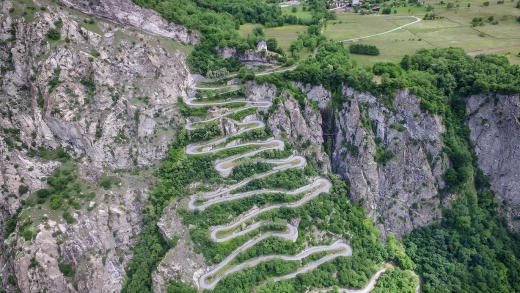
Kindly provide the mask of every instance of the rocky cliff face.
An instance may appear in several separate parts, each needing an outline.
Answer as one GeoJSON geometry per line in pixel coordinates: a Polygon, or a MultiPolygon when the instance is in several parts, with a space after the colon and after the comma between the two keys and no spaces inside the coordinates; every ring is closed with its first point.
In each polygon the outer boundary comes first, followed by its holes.
{"type": "Polygon", "coordinates": [[[235,48],[217,48],[218,55],[224,58],[230,58],[230,57],[238,59],[241,62],[246,63],[251,62],[271,64],[276,64],[278,61],[275,59],[271,58],[268,54],[260,52],[249,51],[249,50],[242,53],[238,52],[235,48]]]}
{"type": "MultiPolygon", "coordinates": [[[[246,94],[248,99],[253,100],[258,100],[267,99],[275,102],[274,106],[274,111],[269,116],[267,120],[267,125],[272,131],[275,138],[288,141],[295,146],[298,151],[303,155],[309,155],[312,160],[317,163],[319,168],[325,173],[330,172],[330,166],[329,159],[323,150],[322,145],[324,141],[322,127],[322,117],[319,109],[314,109],[310,102],[306,100],[301,104],[289,93],[285,91],[280,92],[275,86],[253,82],[246,82],[246,94]],[[274,99],[277,97],[281,99],[274,99]]],[[[308,99],[315,101],[319,95],[307,95],[308,99]]]]}
{"type": "Polygon", "coordinates": [[[471,131],[470,137],[475,145],[475,152],[478,158],[478,163],[486,175],[490,177],[491,187],[497,198],[504,204],[500,207],[515,230],[520,232],[520,224],[518,220],[520,216],[520,172],[518,168],[520,164],[519,150],[520,140],[520,96],[486,95],[475,95],[466,99],[466,108],[468,115],[467,123],[471,131]]]}
{"type": "Polygon", "coordinates": [[[84,1],[80,1],[58,0],[64,5],[73,8],[86,14],[104,18],[127,27],[132,27],[147,33],[154,35],[173,39],[179,42],[188,43],[194,45],[200,38],[199,34],[188,29],[184,26],[169,22],[164,19],[156,12],[152,10],[142,8],[136,5],[130,0],[106,0],[84,1]]]}
{"type": "Polygon", "coordinates": [[[300,89],[309,99],[318,103],[319,109],[324,109],[330,106],[329,103],[331,102],[332,96],[331,92],[324,88],[322,85],[318,86],[312,86],[309,84],[304,85],[303,83],[299,82],[292,82],[292,86],[300,89]]]}
{"type": "Polygon", "coordinates": [[[81,10],[110,19],[117,23],[99,20],[89,23],[90,16],[81,14],[68,8],[34,2],[35,10],[22,3],[5,1],[0,3],[0,64],[2,71],[0,98],[0,126],[1,130],[0,159],[2,194],[0,198],[0,241],[7,243],[0,248],[0,287],[9,292],[15,292],[17,286],[23,292],[40,292],[54,290],[58,292],[117,292],[123,287],[125,265],[132,257],[132,246],[138,235],[142,201],[153,178],[148,168],[166,155],[166,150],[174,135],[179,116],[176,107],[177,97],[186,97],[186,89],[192,82],[186,63],[186,55],[180,51],[190,49],[170,38],[186,42],[197,41],[185,28],[169,24],[150,11],[140,9],[129,1],[100,1],[90,4],[62,2],[81,10]],[[73,157],[73,172],[95,195],[79,210],[69,209],[76,223],[68,225],[61,216],[63,211],[21,205],[37,190],[48,186],[44,179],[62,164],[52,156],[41,155],[54,152],[60,148],[73,157]],[[35,234],[34,239],[25,241],[17,232],[4,236],[7,220],[18,211],[33,222],[30,227],[35,234]],[[118,177],[122,184],[109,190],[99,189],[97,181],[105,175],[118,177]],[[67,278],[58,267],[58,263],[68,264],[76,269],[76,275],[67,278]],[[143,25],[143,30],[169,38],[155,37],[120,24],[143,25]],[[60,32],[60,39],[55,41],[46,36],[52,30],[60,32]],[[116,170],[136,169],[130,173],[112,173],[116,170]],[[20,15],[25,9],[31,17],[20,15]]]}
{"type": "Polygon", "coordinates": [[[431,224],[441,216],[437,194],[437,187],[442,188],[444,185],[441,176],[448,161],[441,151],[442,145],[439,137],[444,131],[441,121],[441,117],[422,112],[419,107],[419,100],[407,91],[399,91],[392,104],[393,110],[388,109],[372,95],[355,91],[349,88],[344,88],[343,93],[348,99],[340,111],[336,113],[336,137],[335,148],[332,158],[334,172],[351,182],[351,198],[362,203],[369,217],[373,218],[381,232],[383,238],[389,233],[398,236],[411,231],[415,227],[431,224]]]}

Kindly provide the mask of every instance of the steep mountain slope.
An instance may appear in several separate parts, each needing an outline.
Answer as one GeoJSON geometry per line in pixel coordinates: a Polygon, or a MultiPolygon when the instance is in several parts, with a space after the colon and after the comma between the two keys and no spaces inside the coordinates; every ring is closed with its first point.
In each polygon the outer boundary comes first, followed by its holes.
{"type": "MultiPolygon", "coordinates": [[[[199,101],[186,57],[202,36],[182,26],[162,19],[156,12],[135,6],[131,0],[111,0],[40,2],[23,0],[0,2],[0,85],[0,242],[0,289],[9,292],[150,292],[165,292],[174,280],[223,292],[235,287],[250,292],[269,277],[277,277],[259,290],[291,292],[338,285],[355,289],[374,282],[369,279],[389,261],[404,270],[414,270],[426,276],[427,291],[442,283],[469,288],[517,288],[518,249],[514,237],[495,211],[495,207],[518,232],[520,209],[517,150],[520,120],[518,90],[520,69],[506,66],[507,60],[493,57],[470,58],[458,49],[422,51],[398,64],[380,64],[372,69],[356,67],[350,62],[348,50],[316,35],[314,55],[279,74],[270,73],[231,80],[222,90],[234,89],[211,99],[229,99],[225,106],[199,101]],[[258,181],[241,191],[228,187],[269,171],[268,156],[292,156],[297,170],[270,181],[258,181]],[[233,152],[204,156],[199,154],[266,140],[280,151],[232,162],[233,152]],[[289,184],[297,187],[320,176],[330,184],[331,192],[316,192],[307,204],[295,205],[301,195],[291,191],[274,197],[289,184]],[[275,254],[286,255],[288,263],[278,260],[223,278],[219,285],[210,284],[232,265],[254,263],[254,258],[268,259],[275,254]],[[338,249],[346,249],[338,259],[294,279],[296,271],[338,249]],[[297,254],[328,245],[330,249],[304,260],[297,254]],[[246,222],[247,215],[266,210],[271,205],[277,209],[246,222]],[[279,240],[265,236],[274,231],[290,235],[279,240]],[[479,167],[489,176],[496,201],[479,167]],[[246,244],[257,236],[263,237],[257,246],[246,244]],[[202,196],[222,192],[214,202],[202,196]],[[430,259],[430,242],[438,254],[430,259]],[[495,91],[512,95],[474,94],[495,91]],[[456,277],[456,270],[467,273],[456,277]],[[497,73],[495,67],[507,69],[497,73]]],[[[241,63],[210,56],[217,39],[210,40],[196,58],[196,71],[208,73],[234,71],[241,63]]],[[[223,38],[238,25],[229,14],[225,23],[218,30],[223,38]]],[[[218,22],[218,10],[205,15],[201,6],[197,13],[218,22]]],[[[407,272],[411,291],[417,275],[407,272]]],[[[258,40],[251,39],[246,47],[253,47],[258,40]]],[[[209,21],[199,28],[212,27],[209,21]]]]}
{"type": "Polygon", "coordinates": [[[192,82],[186,63],[186,54],[191,47],[176,42],[195,42],[196,38],[190,35],[185,28],[167,23],[154,12],[138,8],[130,2],[101,1],[95,4],[106,9],[89,10],[90,16],[51,2],[0,2],[0,64],[2,69],[0,99],[2,139],[0,143],[0,158],[2,195],[0,199],[0,239],[5,245],[0,248],[1,286],[8,292],[14,292],[17,287],[23,292],[54,290],[58,292],[113,292],[122,289],[125,272],[125,265],[132,256],[132,248],[139,233],[142,205],[154,176],[149,168],[166,155],[167,147],[175,133],[178,119],[177,97],[187,96],[186,89],[192,82]],[[47,187],[52,196],[40,208],[35,205],[37,198],[33,193],[47,187]],[[70,183],[63,191],[57,190],[56,181],[63,177],[70,183]],[[68,276],[66,264],[75,268],[75,274],[68,276]],[[129,24],[154,34],[153,36],[131,28],[129,24]],[[101,179],[105,180],[107,190],[98,186],[101,179]],[[112,18],[112,23],[92,16],[112,18]],[[108,15],[107,11],[119,11],[117,16],[108,15]],[[68,207],[68,220],[61,216],[68,207]]]}
{"type": "Polygon", "coordinates": [[[343,88],[343,94],[347,97],[347,102],[342,105],[337,115],[336,126],[337,132],[335,149],[333,155],[334,171],[351,181],[351,198],[362,203],[370,217],[377,221],[381,231],[398,236],[410,232],[413,228],[434,223],[440,216],[439,202],[437,188],[443,188],[445,184],[442,178],[447,160],[441,151],[442,145],[440,137],[444,131],[440,116],[423,112],[419,106],[419,99],[407,91],[398,91],[392,105],[393,109],[388,109],[372,95],[355,91],[350,88],[343,88]]]}
{"type": "Polygon", "coordinates": [[[499,208],[507,217],[511,226],[518,232],[520,228],[520,180],[520,159],[518,153],[520,134],[520,105],[518,96],[490,95],[473,95],[466,99],[466,108],[469,118],[467,122],[471,132],[470,138],[475,144],[475,152],[478,158],[478,162],[485,174],[490,177],[491,188],[502,204],[499,208]]]}

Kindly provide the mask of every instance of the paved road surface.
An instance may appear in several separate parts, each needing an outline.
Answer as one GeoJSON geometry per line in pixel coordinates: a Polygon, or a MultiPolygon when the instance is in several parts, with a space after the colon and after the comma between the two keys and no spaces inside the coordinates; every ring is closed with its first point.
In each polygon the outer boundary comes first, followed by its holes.
{"type": "MultiPolygon", "coordinates": [[[[265,162],[278,165],[270,171],[252,176],[238,183],[228,187],[197,195],[193,195],[189,203],[189,210],[202,210],[214,204],[240,199],[261,193],[284,193],[292,195],[304,194],[303,198],[293,203],[275,204],[266,206],[243,215],[239,220],[220,226],[211,228],[211,239],[218,243],[224,242],[246,234],[271,223],[265,221],[261,221],[251,224],[240,231],[236,231],[236,229],[263,213],[283,207],[294,208],[301,206],[324,192],[328,192],[332,186],[331,182],[324,178],[316,178],[312,183],[292,191],[270,190],[258,190],[235,194],[231,194],[232,190],[242,187],[255,178],[261,178],[289,168],[304,168],[307,162],[305,158],[300,156],[292,156],[285,159],[259,159],[265,162]],[[233,231],[229,234],[221,237],[217,236],[220,232],[233,231]],[[198,198],[208,200],[200,204],[195,204],[198,198]]],[[[308,248],[295,256],[283,255],[274,255],[262,256],[228,268],[227,267],[238,255],[264,239],[271,237],[278,237],[291,241],[296,241],[298,237],[298,229],[287,223],[285,231],[270,231],[260,234],[234,250],[227,258],[200,277],[199,282],[200,289],[213,289],[223,277],[246,268],[255,266],[262,262],[274,259],[280,259],[289,261],[300,260],[312,254],[325,251],[331,253],[326,256],[299,269],[294,273],[274,278],[275,282],[285,279],[294,278],[299,274],[311,271],[321,264],[341,256],[347,257],[352,255],[352,250],[350,246],[339,241],[329,246],[317,246],[308,248]],[[214,278],[208,282],[208,278],[214,278]]],[[[266,150],[275,149],[284,150],[284,141],[274,139],[258,142],[252,142],[221,147],[216,147],[226,142],[228,136],[214,141],[198,144],[191,144],[186,147],[186,153],[191,155],[211,153],[215,153],[221,150],[236,148],[249,145],[258,145],[259,149],[224,160],[215,165],[216,170],[222,173],[230,172],[233,167],[232,161],[242,158],[253,156],[266,150]],[[223,167],[228,163],[230,167],[223,167]]],[[[269,101],[247,101],[246,107],[204,121],[189,123],[185,126],[188,131],[196,128],[192,124],[210,122],[239,111],[253,107],[269,107],[273,103],[269,101]]],[[[205,102],[206,98],[201,100],[189,99],[186,103],[191,107],[210,105],[223,105],[243,100],[235,100],[223,102],[205,102]]],[[[355,293],[367,293],[373,288],[378,278],[385,270],[383,269],[376,274],[365,288],[360,290],[340,289],[340,292],[355,293]]],[[[256,122],[256,126],[240,130],[231,136],[235,136],[254,129],[266,127],[262,121],[256,120],[245,123],[237,122],[238,126],[256,122]]],[[[282,72],[295,69],[297,65],[281,70],[256,74],[257,76],[282,72]]],[[[399,27],[390,31],[378,34],[372,36],[388,33],[420,21],[417,17],[415,22],[399,27]]],[[[192,89],[213,90],[220,88],[199,88],[194,85],[192,89]]],[[[234,86],[231,91],[239,90],[239,86],[234,86]]]]}
{"type": "MultiPolygon", "coordinates": [[[[293,278],[298,274],[307,271],[311,271],[321,264],[341,256],[352,256],[352,250],[350,246],[344,243],[337,242],[329,246],[317,246],[309,248],[294,256],[276,255],[265,256],[242,263],[227,270],[214,279],[210,284],[206,284],[206,279],[211,276],[214,272],[209,272],[202,276],[200,280],[200,286],[204,289],[213,289],[223,277],[246,268],[255,266],[262,262],[274,259],[280,259],[289,261],[300,260],[312,254],[325,251],[329,252],[335,252],[319,260],[304,267],[294,274],[287,275],[288,278],[293,278]],[[340,252],[336,252],[334,251],[342,251],[340,252]]],[[[222,266],[220,265],[216,268],[219,270],[224,267],[227,263],[222,266]]],[[[279,277],[280,280],[285,277],[279,277]]]]}

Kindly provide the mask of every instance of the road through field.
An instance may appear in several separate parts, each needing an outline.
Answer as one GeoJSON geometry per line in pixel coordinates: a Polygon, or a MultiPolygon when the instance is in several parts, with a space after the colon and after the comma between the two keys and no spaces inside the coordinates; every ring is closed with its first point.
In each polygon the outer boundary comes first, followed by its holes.
{"type": "MultiPolygon", "coordinates": [[[[341,41],[344,42],[349,42],[357,40],[364,39],[368,38],[382,35],[393,32],[394,31],[402,29],[405,27],[412,25],[421,21],[423,19],[413,16],[409,16],[416,19],[415,21],[401,26],[395,28],[384,32],[379,33],[361,37],[353,38],[341,41]]],[[[386,18],[406,18],[406,16],[394,16],[396,17],[391,16],[386,18]]]]}

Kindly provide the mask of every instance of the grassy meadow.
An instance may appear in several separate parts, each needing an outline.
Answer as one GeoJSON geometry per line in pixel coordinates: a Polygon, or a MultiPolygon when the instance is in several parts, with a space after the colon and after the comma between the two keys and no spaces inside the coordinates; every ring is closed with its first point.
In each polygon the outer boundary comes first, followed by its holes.
{"type": "MultiPolygon", "coordinates": [[[[490,53],[507,56],[512,64],[520,64],[520,23],[516,20],[520,15],[520,9],[516,9],[516,2],[506,0],[503,5],[491,0],[489,6],[484,6],[484,0],[472,0],[461,2],[453,2],[454,7],[448,10],[446,0],[441,5],[439,1],[427,0],[424,5],[419,6],[410,4],[400,7],[393,7],[391,15],[363,15],[351,12],[345,12],[337,13],[337,19],[328,21],[321,32],[329,39],[345,42],[346,47],[351,39],[360,38],[388,31],[415,21],[412,16],[423,18],[426,13],[432,13],[426,8],[433,8],[433,13],[444,18],[433,20],[424,20],[389,33],[358,40],[355,40],[360,43],[377,46],[381,52],[380,56],[351,55],[361,65],[371,65],[377,62],[398,62],[406,54],[413,54],[420,48],[431,48],[459,47],[474,55],[482,53],[490,53]],[[484,26],[471,27],[471,23],[473,18],[482,18],[484,26]],[[494,24],[487,19],[492,16],[499,24],[494,24]]],[[[280,47],[289,52],[291,42],[297,39],[299,33],[307,32],[307,27],[299,25],[287,25],[282,27],[264,28],[267,38],[276,38],[280,47]]],[[[291,14],[303,18],[311,18],[311,12],[305,11],[299,5],[297,12],[292,12],[292,7],[285,7],[281,9],[284,14],[291,14]]],[[[240,27],[240,35],[247,36],[258,24],[245,24],[240,27]]],[[[311,54],[306,48],[299,54],[304,59],[311,54]]]]}
{"type": "Polygon", "coordinates": [[[423,20],[399,30],[386,34],[359,40],[360,43],[375,45],[380,49],[382,55],[376,56],[351,55],[362,65],[369,65],[382,61],[399,61],[404,54],[413,54],[417,49],[424,48],[461,47],[472,55],[479,53],[490,53],[507,56],[512,64],[520,64],[520,23],[516,20],[520,15],[520,9],[516,9],[516,2],[507,1],[503,4],[491,3],[487,6],[483,6],[485,1],[477,1],[454,2],[454,8],[448,9],[446,0],[444,4],[433,1],[427,1],[424,6],[410,6],[392,8],[392,15],[362,15],[350,12],[338,13],[338,19],[329,21],[324,33],[329,38],[340,41],[352,39],[387,31],[397,27],[414,21],[414,18],[398,18],[402,16],[414,16],[423,18],[426,13],[432,13],[426,10],[430,4],[435,14],[444,18],[433,20],[423,20]],[[472,27],[471,23],[473,18],[482,18],[484,25],[472,27]],[[493,24],[488,19],[491,15],[499,24],[493,24]]]}

